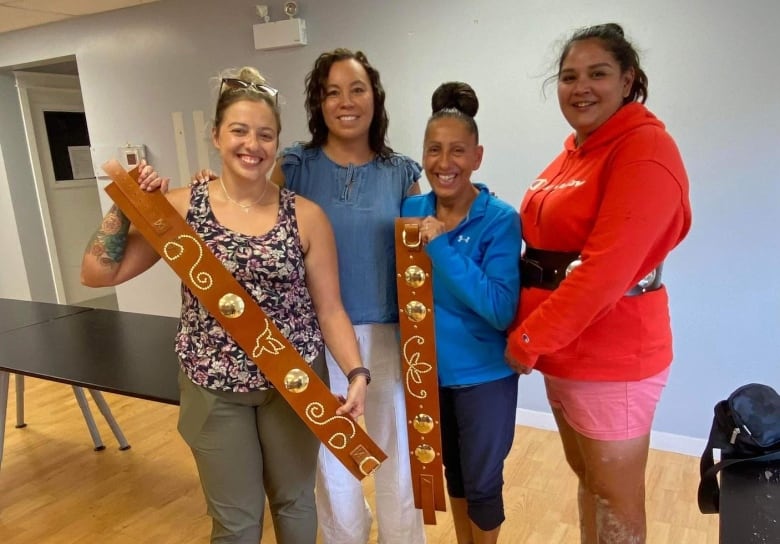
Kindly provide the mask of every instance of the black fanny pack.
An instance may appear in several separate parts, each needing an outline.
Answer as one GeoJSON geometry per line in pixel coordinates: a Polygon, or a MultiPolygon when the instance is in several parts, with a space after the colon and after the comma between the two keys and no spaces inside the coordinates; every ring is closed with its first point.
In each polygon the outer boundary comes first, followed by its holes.
{"type": "MultiPolygon", "coordinates": [[[[569,273],[582,263],[579,252],[563,252],[543,250],[527,247],[520,261],[522,287],[535,287],[550,290],[556,289],[569,273]]],[[[626,292],[624,296],[635,296],[659,289],[663,283],[661,279],[663,263],[661,264],[626,292]]]]}

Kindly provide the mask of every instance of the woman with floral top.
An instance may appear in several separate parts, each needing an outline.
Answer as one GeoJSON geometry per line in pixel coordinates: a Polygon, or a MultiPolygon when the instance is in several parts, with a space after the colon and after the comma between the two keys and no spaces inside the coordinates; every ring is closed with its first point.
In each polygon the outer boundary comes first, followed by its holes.
{"type": "MultiPolygon", "coordinates": [[[[354,331],[340,299],[335,241],[328,219],[317,205],[267,180],[276,155],[281,124],[275,89],[268,86],[256,70],[244,67],[237,75],[222,78],[212,137],[221,158],[221,176],[211,182],[169,191],[165,196],[271,319],[309,365],[327,381],[324,352],[326,344],[345,375],[362,365],[354,331]]],[[[248,356],[208,312],[187,287],[183,285],[181,319],[175,348],[181,362],[179,431],[194,453],[212,524],[211,543],[257,544],[262,533],[263,509],[267,492],[277,540],[280,544],[315,544],[317,528],[314,488],[319,442],[248,356]]],[[[143,273],[160,258],[117,207],[112,207],[88,247],[82,263],[82,283],[91,286],[116,285],[143,273]]],[[[356,418],[363,413],[368,371],[353,372],[343,405],[336,412],[356,418]]],[[[155,190],[154,178],[142,176],[141,188],[155,190]]]]}

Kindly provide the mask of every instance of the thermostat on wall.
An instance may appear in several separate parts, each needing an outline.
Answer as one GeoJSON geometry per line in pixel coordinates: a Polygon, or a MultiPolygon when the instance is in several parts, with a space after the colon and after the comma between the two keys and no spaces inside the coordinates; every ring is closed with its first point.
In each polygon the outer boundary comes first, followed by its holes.
{"type": "Polygon", "coordinates": [[[124,167],[130,169],[135,168],[143,160],[145,160],[146,156],[145,145],[136,145],[128,144],[119,148],[120,161],[122,162],[124,167]]]}

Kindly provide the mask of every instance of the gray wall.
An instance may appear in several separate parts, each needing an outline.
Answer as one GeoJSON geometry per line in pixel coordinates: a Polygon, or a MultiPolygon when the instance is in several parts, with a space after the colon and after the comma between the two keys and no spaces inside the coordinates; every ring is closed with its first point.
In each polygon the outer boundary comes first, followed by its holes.
{"type": "MultiPolygon", "coordinates": [[[[253,50],[254,1],[164,0],[158,3],[0,35],[0,68],[66,55],[76,55],[93,145],[111,148],[129,142],[147,144],[153,161],[162,172],[176,176],[179,171],[171,118],[172,112],[183,112],[190,170],[197,168],[192,110],[212,111],[215,93],[209,81],[221,68],[246,64],[258,66],[281,91],[285,103],[283,144],[307,136],[302,101],[303,77],[320,51],[341,45],[363,49],[381,71],[388,95],[391,144],[398,150],[418,158],[431,91],[442,81],[456,78],[471,82],[483,103],[477,118],[486,152],[479,177],[510,203],[518,204],[527,185],[559,150],[569,130],[558,109],[553,86],[544,97],[541,84],[552,68],[559,43],[574,26],[618,20],[641,49],[650,84],[649,107],[664,120],[680,146],[691,180],[695,224],[689,237],[667,262],[664,275],[671,294],[677,353],[671,379],[659,409],[655,431],[702,439],[708,431],[713,403],[742,383],[756,380],[780,386],[779,354],[780,260],[774,241],[780,222],[779,154],[774,148],[780,140],[779,74],[775,56],[780,47],[780,36],[774,31],[780,8],[775,0],[755,0],[745,5],[724,0],[592,1],[495,0],[482,2],[459,0],[301,0],[300,15],[307,20],[309,46],[268,52],[253,50]]],[[[176,314],[176,279],[162,266],[118,290],[121,309],[176,314]]],[[[0,141],[5,146],[19,123],[8,98],[8,79],[0,75],[0,141]]],[[[538,376],[524,379],[520,405],[525,409],[548,411],[538,376]]],[[[279,19],[281,1],[270,2],[273,21],[279,19]]],[[[15,206],[29,206],[29,196],[15,196],[15,206]]],[[[36,236],[34,223],[20,223],[20,228],[36,236]]],[[[30,171],[20,171],[20,178],[27,184],[30,171]]]]}

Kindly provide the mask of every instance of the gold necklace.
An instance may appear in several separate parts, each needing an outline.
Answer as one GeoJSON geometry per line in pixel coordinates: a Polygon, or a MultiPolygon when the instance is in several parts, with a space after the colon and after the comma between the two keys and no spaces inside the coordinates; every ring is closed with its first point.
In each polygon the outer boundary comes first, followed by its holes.
{"type": "Polygon", "coordinates": [[[268,185],[268,181],[266,180],[263,190],[258,198],[251,202],[247,204],[242,204],[231,197],[228,193],[224,184],[222,177],[220,177],[219,180],[222,190],[227,200],[232,203],[240,207],[244,213],[248,213],[250,208],[260,202],[263,198],[267,189],[268,185]]]}

